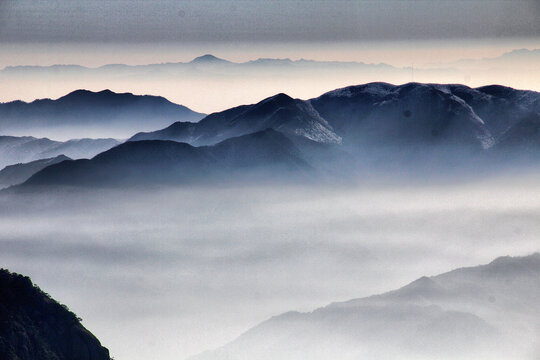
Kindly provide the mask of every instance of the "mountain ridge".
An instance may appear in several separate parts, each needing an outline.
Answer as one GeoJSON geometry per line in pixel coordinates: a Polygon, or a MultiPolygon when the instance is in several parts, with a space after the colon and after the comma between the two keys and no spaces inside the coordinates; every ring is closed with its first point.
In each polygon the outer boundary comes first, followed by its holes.
{"type": "Polygon", "coordinates": [[[268,359],[277,358],[300,359],[304,358],[321,359],[331,357],[337,359],[353,359],[363,356],[374,359],[403,358],[441,358],[446,359],[511,358],[533,359],[540,321],[531,318],[540,308],[536,301],[540,295],[540,253],[521,257],[500,257],[484,265],[460,268],[434,276],[424,276],[396,290],[368,297],[335,303],[304,313],[292,311],[275,316],[250,329],[228,344],[216,350],[207,352],[192,358],[200,360],[235,359],[268,359]],[[521,334],[516,334],[516,329],[520,329],[521,334]]]}
{"type": "Polygon", "coordinates": [[[164,140],[150,140],[127,142],[97,155],[89,160],[64,161],[47,167],[35,174],[22,184],[11,189],[20,189],[51,185],[101,186],[160,184],[192,184],[225,183],[234,179],[242,181],[248,178],[263,180],[282,173],[292,176],[302,176],[315,170],[300,157],[300,151],[293,142],[281,133],[271,129],[267,129],[262,131],[228,139],[214,145],[195,147],[186,143],[164,140]]]}
{"type": "Polygon", "coordinates": [[[2,168],[6,166],[21,163],[25,163],[37,160],[55,157],[59,155],[65,155],[71,158],[80,158],[91,157],[101,152],[109,149],[119,144],[118,140],[110,138],[100,139],[90,139],[86,138],[80,139],[73,139],[66,141],[58,141],[47,138],[38,138],[30,136],[16,137],[18,136],[0,136],[0,167],[2,168]]]}
{"type": "MultiPolygon", "coordinates": [[[[188,153],[177,153],[184,162],[188,156],[199,156],[207,171],[216,176],[223,170],[211,147],[223,148],[229,139],[250,139],[255,142],[242,144],[253,156],[250,160],[251,167],[267,172],[272,165],[269,157],[254,155],[264,153],[282,156],[270,139],[270,134],[279,134],[282,146],[286,149],[289,161],[303,164],[315,170],[314,179],[327,177],[340,181],[375,178],[397,174],[404,178],[422,178],[477,174],[486,175],[512,168],[528,170],[540,165],[536,154],[540,149],[540,139],[532,129],[540,128],[540,94],[501,86],[473,88],[457,84],[433,84],[411,83],[396,85],[378,82],[351,86],[331,91],[310,100],[294,99],[282,92],[250,105],[243,105],[208,115],[197,123],[177,122],[158,131],[137,133],[127,143],[146,141],[171,141],[189,144],[196,149],[188,153]],[[256,146],[258,132],[266,133],[267,137],[256,146]]],[[[204,173],[196,162],[191,162],[194,177],[189,181],[205,181],[204,173]]],[[[158,151],[153,162],[160,162],[169,155],[158,151]]],[[[162,168],[163,178],[154,177],[159,183],[164,182],[168,170],[162,168]]],[[[288,177],[276,170],[271,179],[288,177]]],[[[184,177],[178,174],[168,173],[182,183],[184,177]]],[[[136,165],[127,163],[115,166],[127,166],[134,172],[136,165]]],[[[146,156],[141,163],[148,165],[152,160],[146,156]]],[[[156,149],[166,145],[154,142],[156,149]]],[[[120,149],[132,149],[123,144],[120,149]]],[[[191,172],[187,166],[182,171],[191,172]]],[[[133,180],[123,177],[128,182],[133,180]]],[[[111,179],[104,182],[115,182],[111,179]]]]}
{"type": "Polygon", "coordinates": [[[501,136],[530,112],[540,113],[540,94],[532,91],[524,91],[496,85],[473,88],[458,84],[433,84],[411,83],[400,85],[376,82],[336,89],[309,100],[293,99],[282,93],[269,97],[251,105],[244,105],[209,115],[196,124],[177,122],[164,129],[134,135],[128,141],[155,139],[182,141],[198,145],[212,144],[229,136],[235,136],[269,127],[295,135],[301,135],[319,142],[354,144],[360,141],[384,144],[394,141],[423,142],[459,141],[486,149],[495,145],[501,136]],[[250,122],[251,129],[235,129],[241,122],[250,122]],[[285,123],[296,117],[297,121],[290,127],[285,123]],[[210,132],[220,136],[214,140],[210,132]],[[253,124],[256,117],[260,124],[253,124]]]}
{"type": "Polygon", "coordinates": [[[341,143],[341,138],[333,132],[332,127],[318,115],[317,111],[307,102],[298,99],[294,99],[284,93],[280,93],[262,100],[255,104],[238,106],[221,112],[210,114],[197,123],[191,124],[177,122],[161,130],[148,133],[139,133],[131,137],[128,141],[149,140],[168,140],[188,142],[194,145],[209,145],[214,144],[229,137],[239,136],[270,128],[286,133],[304,136],[309,139],[327,143],[341,143]]]}
{"type": "Polygon", "coordinates": [[[57,157],[41,159],[25,163],[20,163],[6,166],[6,167],[0,170],[0,187],[6,187],[23,183],[33,175],[48,166],[67,160],[71,160],[72,159],[62,154],[58,155],[57,157]]]}
{"type": "Polygon", "coordinates": [[[225,59],[209,53],[195,57],[191,60],[185,61],[131,65],[119,63],[115,64],[106,64],[95,67],[90,67],[74,64],[58,64],[39,66],[41,65],[25,65],[7,66],[0,70],[1,71],[15,71],[21,69],[32,69],[36,70],[50,68],[60,68],[64,67],[70,69],[74,69],[97,70],[107,68],[113,66],[128,67],[143,67],[164,66],[179,65],[202,64],[210,64],[239,65],[250,65],[258,63],[266,63],[270,62],[298,64],[306,63],[327,64],[338,64],[366,66],[383,66],[394,67],[385,63],[367,63],[360,61],[323,61],[307,59],[302,58],[295,60],[288,58],[283,59],[279,58],[259,58],[240,62],[236,62],[225,59]]]}
{"type": "Polygon", "coordinates": [[[74,137],[78,137],[82,132],[107,127],[110,134],[113,129],[132,132],[134,128],[147,129],[168,125],[178,120],[189,121],[197,121],[205,115],[195,112],[182,105],[175,104],[160,96],[144,95],[135,95],[131,93],[116,93],[108,89],[96,92],[88,90],[78,89],[56,99],[37,99],[31,102],[16,101],[0,103],[0,130],[4,133],[27,133],[38,132],[53,135],[57,132],[67,131],[76,132],[74,137]]]}

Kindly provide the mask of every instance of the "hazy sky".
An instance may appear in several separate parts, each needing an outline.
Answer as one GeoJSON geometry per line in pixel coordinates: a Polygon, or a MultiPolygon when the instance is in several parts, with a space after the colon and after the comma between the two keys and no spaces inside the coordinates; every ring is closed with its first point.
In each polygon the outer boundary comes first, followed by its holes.
{"type": "Polygon", "coordinates": [[[246,61],[260,57],[377,62],[383,62],[398,66],[470,58],[494,57],[517,48],[540,48],[540,2],[536,0],[476,0],[456,1],[436,0],[332,1],[310,0],[273,1],[257,0],[182,0],[178,1],[102,0],[70,0],[16,1],[0,0],[0,68],[13,65],[79,64],[89,66],[98,66],[109,63],[143,64],[165,62],[188,61],[199,55],[210,53],[235,61],[246,61]]]}
{"type": "Polygon", "coordinates": [[[254,0],[207,0],[157,1],[123,0],[108,1],[98,0],[56,0],[42,1],[22,0],[16,1],[0,0],[0,42],[170,42],[233,41],[338,41],[421,39],[535,37],[540,33],[540,3],[536,0],[468,0],[463,1],[427,0],[343,1],[300,0],[280,1],[254,0]]]}

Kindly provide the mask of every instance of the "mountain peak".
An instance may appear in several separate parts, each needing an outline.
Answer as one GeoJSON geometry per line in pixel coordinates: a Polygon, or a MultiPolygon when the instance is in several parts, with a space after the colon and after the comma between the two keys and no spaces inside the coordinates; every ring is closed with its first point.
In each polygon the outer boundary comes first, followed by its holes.
{"type": "Polygon", "coordinates": [[[279,93],[275,95],[274,95],[263,100],[259,103],[266,103],[270,102],[281,103],[287,103],[294,100],[292,97],[284,93],[279,93]]]}
{"type": "Polygon", "coordinates": [[[63,96],[63,98],[70,97],[77,97],[86,95],[95,93],[91,91],[86,89],[77,89],[63,96]]]}
{"type": "Polygon", "coordinates": [[[532,49],[523,48],[519,49],[515,49],[509,52],[503,54],[501,57],[502,58],[517,57],[525,55],[535,55],[540,54],[540,49],[532,49]]]}
{"type": "Polygon", "coordinates": [[[220,64],[230,63],[229,61],[219,58],[211,54],[207,54],[197,57],[190,62],[190,63],[195,64],[215,64],[222,63],[220,64]]]}
{"type": "Polygon", "coordinates": [[[62,97],[57,100],[64,99],[79,99],[93,97],[101,97],[105,98],[110,97],[117,95],[134,95],[130,93],[115,93],[109,89],[105,89],[100,91],[93,91],[85,89],[79,89],[74,91],[73,91],[62,97]]]}
{"type": "MultiPolygon", "coordinates": [[[[117,94],[109,89],[105,89],[96,93],[100,94],[107,95],[113,94],[117,94]]],[[[132,93],[127,93],[130,94],[132,93]]]]}
{"type": "Polygon", "coordinates": [[[341,97],[350,98],[356,96],[360,94],[371,94],[377,96],[384,96],[388,94],[396,88],[394,85],[388,83],[382,82],[372,82],[367,84],[349,86],[330,91],[322,95],[321,97],[327,96],[328,97],[341,97]]]}

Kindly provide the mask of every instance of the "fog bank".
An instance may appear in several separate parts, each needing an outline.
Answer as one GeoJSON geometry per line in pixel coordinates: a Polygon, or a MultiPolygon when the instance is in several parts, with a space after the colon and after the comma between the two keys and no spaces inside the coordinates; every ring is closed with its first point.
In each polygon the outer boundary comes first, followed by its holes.
{"type": "Polygon", "coordinates": [[[540,250],[537,239],[540,229],[540,187],[536,178],[495,180],[475,183],[417,186],[300,186],[228,188],[181,188],[133,190],[116,192],[67,190],[37,195],[0,195],[0,261],[2,266],[27,275],[59,301],[66,304],[84,320],[83,324],[96,335],[116,359],[180,359],[223,344],[233,339],[250,327],[274,315],[291,310],[308,311],[331,302],[365,296],[399,287],[421,276],[437,274],[458,267],[485,263],[500,255],[524,255],[540,250]]]}

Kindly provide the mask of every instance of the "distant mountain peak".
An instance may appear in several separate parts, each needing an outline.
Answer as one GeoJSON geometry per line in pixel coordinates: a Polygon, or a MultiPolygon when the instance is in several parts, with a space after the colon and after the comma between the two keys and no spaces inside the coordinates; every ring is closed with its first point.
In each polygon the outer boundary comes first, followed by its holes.
{"type": "Polygon", "coordinates": [[[105,89],[100,91],[93,91],[85,89],[77,89],[59,98],[58,100],[69,100],[93,98],[107,98],[119,95],[128,96],[133,96],[133,93],[116,93],[109,89],[105,89]]]}
{"type": "Polygon", "coordinates": [[[293,101],[295,100],[290,96],[284,93],[279,93],[275,95],[274,95],[263,100],[259,103],[277,102],[276,103],[288,102],[293,101]]]}
{"type": "Polygon", "coordinates": [[[197,57],[190,62],[190,63],[195,64],[215,64],[222,63],[220,64],[230,63],[229,61],[219,58],[211,54],[207,54],[197,57]]]}
{"type": "Polygon", "coordinates": [[[500,56],[502,58],[515,56],[526,55],[533,55],[540,54],[540,49],[532,49],[523,48],[519,49],[515,49],[511,51],[507,52],[500,56]]]}
{"type": "MultiPolygon", "coordinates": [[[[372,94],[382,96],[386,95],[393,91],[396,87],[395,85],[384,82],[372,82],[367,84],[349,86],[342,88],[336,89],[323,94],[323,96],[327,95],[333,97],[352,97],[359,94],[372,94]]],[[[418,85],[415,83],[408,83],[407,85],[418,85]]]]}

